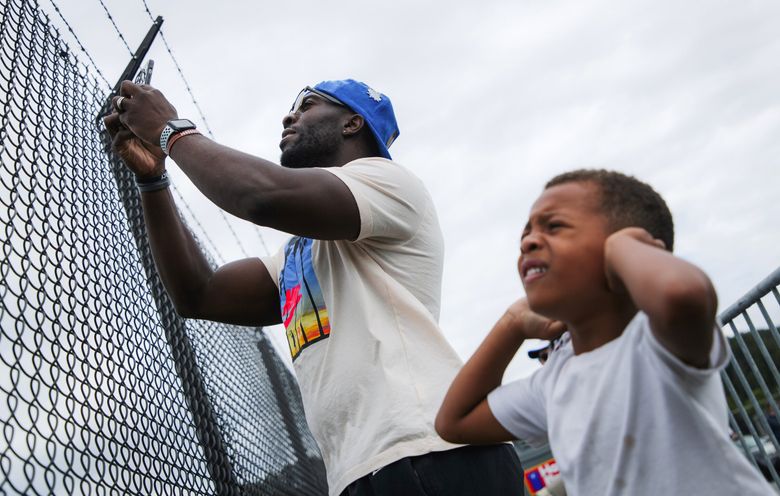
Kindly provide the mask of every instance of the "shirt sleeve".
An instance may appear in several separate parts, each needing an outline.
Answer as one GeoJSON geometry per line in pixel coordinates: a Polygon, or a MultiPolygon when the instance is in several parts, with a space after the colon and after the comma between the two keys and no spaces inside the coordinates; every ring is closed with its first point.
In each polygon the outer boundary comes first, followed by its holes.
{"type": "Polygon", "coordinates": [[[351,190],[359,210],[361,225],[358,241],[369,238],[385,238],[395,240],[407,240],[415,234],[420,224],[422,216],[432,204],[427,191],[421,181],[403,166],[382,158],[365,158],[348,163],[342,167],[323,168],[337,177],[351,190]]]}
{"type": "Polygon", "coordinates": [[[261,257],[261,261],[265,266],[277,287],[279,286],[279,275],[283,266],[285,258],[285,250],[287,243],[284,243],[276,253],[265,257],[261,257]]]}
{"type": "Polygon", "coordinates": [[[488,404],[492,413],[501,425],[517,438],[535,445],[544,444],[547,440],[547,426],[546,403],[542,386],[544,379],[545,366],[529,377],[505,384],[491,392],[488,396],[488,404]]]}
{"type": "Polygon", "coordinates": [[[716,323],[712,330],[713,340],[709,355],[709,367],[701,368],[694,367],[685,363],[664,347],[657,339],[651,328],[647,316],[642,314],[643,321],[639,323],[644,328],[643,332],[647,347],[661,364],[676,376],[680,377],[699,378],[703,379],[719,372],[727,365],[731,357],[729,348],[724,335],[720,326],[716,323]]]}

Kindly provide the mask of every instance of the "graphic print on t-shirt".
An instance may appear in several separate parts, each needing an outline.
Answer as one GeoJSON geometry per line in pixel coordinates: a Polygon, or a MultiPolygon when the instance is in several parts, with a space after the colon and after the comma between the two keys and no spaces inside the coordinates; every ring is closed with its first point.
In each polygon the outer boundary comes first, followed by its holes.
{"type": "Polygon", "coordinates": [[[280,275],[279,284],[282,320],[286,329],[286,336],[293,361],[297,358],[303,349],[318,341],[329,337],[330,329],[328,314],[320,285],[313,268],[311,255],[312,239],[299,237],[293,237],[285,248],[285,263],[280,275]]]}

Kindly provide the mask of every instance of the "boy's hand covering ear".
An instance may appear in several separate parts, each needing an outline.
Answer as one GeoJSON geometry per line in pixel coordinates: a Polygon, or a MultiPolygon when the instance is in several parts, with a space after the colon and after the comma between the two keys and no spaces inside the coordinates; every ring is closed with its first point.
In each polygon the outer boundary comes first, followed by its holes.
{"type": "Polygon", "coordinates": [[[662,249],[666,249],[665,243],[661,240],[653,237],[648,231],[640,227],[628,227],[619,230],[611,234],[608,238],[619,236],[629,236],[639,241],[662,249]]]}
{"type": "Polygon", "coordinates": [[[625,286],[617,275],[612,269],[607,252],[610,241],[624,237],[630,237],[639,242],[665,250],[666,246],[662,240],[655,238],[646,230],[640,227],[627,227],[617,231],[608,236],[605,242],[605,272],[609,289],[613,292],[618,293],[626,293],[625,286]]]}
{"type": "Polygon", "coordinates": [[[534,339],[551,340],[557,338],[567,329],[563,322],[546,318],[532,311],[529,306],[526,298],[522,298],[513,303],[507,310],[504,315],[503,319],[509,319],[508,324],[510,327],[520,333],[523,339],[534,339]]]}

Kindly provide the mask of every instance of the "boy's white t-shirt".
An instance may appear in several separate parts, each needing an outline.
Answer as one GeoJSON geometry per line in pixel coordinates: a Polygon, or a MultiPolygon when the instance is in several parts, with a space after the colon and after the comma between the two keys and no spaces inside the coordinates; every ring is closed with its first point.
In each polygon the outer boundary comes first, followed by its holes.
{"type": "Polygon", "coordinates": [[[458,447],[442,440],[432,426],[444,393],[463,363],[438,328],[443,256],[443,240],[432,200],[421,181],[399,164],[380,158],[364,158],[337,168],[323,169],[339,177],[354,194],[360,213],[361,226],[358,241],[322,241],[294,236],[276,255],[262,259],[280,290],[283,322],[301,392],[308,424],[319,446],[326,466],[330,495],[338,495],[351,482],[401,458],[458,447]]]}
{"type": "Polygon", "coordinates": [[[531,443],[548,441],[559,468],[569,496],[613,495],[654,496],[661,494],[720,495],[770,495],[772,490],[759,472],[753,468],[729,438],[727,407],[719,372],[729,361],[728,348],[720,328],[715,328],[709,368],[699,369],[686,365],[664,348],[654,336],[644,313],[638,313],[620,337],[590,352],[574,355],[571,342],[566,334],[562,345],[552,353],[546,364],[530,377],[504,385],[489,394],[488,403],[496,419],[512,434],[531,443]]]}

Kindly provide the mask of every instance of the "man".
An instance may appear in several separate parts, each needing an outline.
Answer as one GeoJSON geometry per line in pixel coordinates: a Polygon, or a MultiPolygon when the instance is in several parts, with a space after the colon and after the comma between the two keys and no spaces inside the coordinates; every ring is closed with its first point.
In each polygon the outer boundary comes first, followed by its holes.
{"type": "Polygon", "coordinates": [[[283,323],[300,386],[308,423],[323,455],[331,495],[392,494],[522,494],[522,470],[510,445],[460,447],[442,441],[433,429],[433,420],[446,388],[462,363],[437,328],[444,247],[433,202],[420,180],[391,159],[388,148],[399,133],[390,99],[357,80],[325,81],[302,90],[283,122],[281,166],[220,145],[200,135],[189,121],[179,119],[173,106],[155,89],[125,81],[113,103],[117,111],[105,119],[116,151],[137,176],[149,238],[160,275],[180,315],[252,326],[283,323]],[[275,256],[240,260],[212,270],[180,219],[169,191],[164,162],[166,152],[204,194],[218,206],[238,217],[294,235],[275,256]]]}

